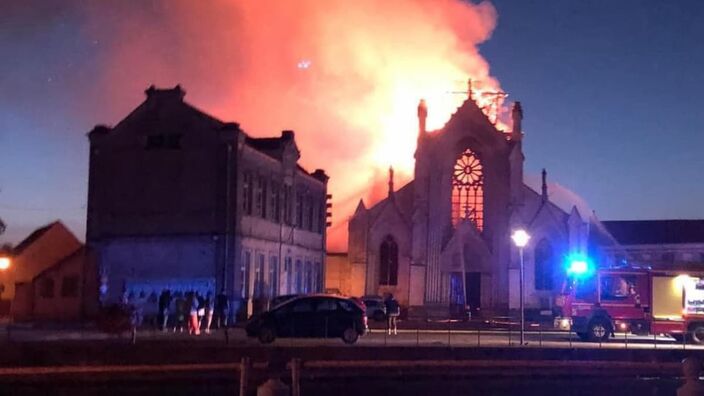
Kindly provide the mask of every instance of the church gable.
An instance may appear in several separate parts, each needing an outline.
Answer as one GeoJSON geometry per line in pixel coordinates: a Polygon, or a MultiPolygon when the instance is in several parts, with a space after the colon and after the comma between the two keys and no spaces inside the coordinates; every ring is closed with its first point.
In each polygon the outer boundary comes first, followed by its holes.
{"type": "Polygon", "coordinates": [[[370,225],[370,229],[373,230],[389,228],[391,226],[395,228],[402,228],[409,229],[409,224],[404,217],[396,204],[393,200],[386,200],[380,209],[380,211],[377,216],[370,225]]]}
{"type": "Polygon", "coordinates": [[[529,228],[546,227],[551,227],[566,236],[567,228],[567,222],[568,214],[563,211],[549,200],[544,200],[543,197],[529,187],[524,184],[524,195],[525,199],[521,217],[529,228]]]}
{"type": "Polygon", "coordinates": [[[410,225],[401,212],[393,199],[386,199],[380,207],[380,211],[375,219],[370,222],[369,227],[371,245],[372,249],[375,241],[379,241],[387,235],[391,235],[398,240],[402,252],[407,253],[410,249],[410,239],[411,229],[410,225]]]}
{"type": "Polygon", "coordinates": [[[457,110],[446,124],[442,131],[435,133],[439,134],[436,138],[439,144],[449,146],[460,146],[464,148],[470,148],[484,155],[498,151],[502,151],[508,148],[507,141],[505,135],[489,122],[486,116],[478,107],[475,102],[471,100],[467,100],[457,110]]]}
{"type": "Polygon", "coordinates": [[[462,271],[463,266],[468,271],[491,272],[489,262],[492,254],[486,242],[471,221],[465,220],[461,220],[458,224],[453,236],[443,248],[440,269],[445,272],[462,271]]]}

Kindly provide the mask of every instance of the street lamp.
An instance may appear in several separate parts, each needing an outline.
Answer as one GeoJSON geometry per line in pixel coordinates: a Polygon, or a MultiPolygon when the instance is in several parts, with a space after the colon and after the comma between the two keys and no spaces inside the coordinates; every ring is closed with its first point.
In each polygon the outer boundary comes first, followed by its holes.
{"type": "Polygon", "coordinates": [[[11,259],[8,257],[0,257],[0,271],[3,271],[8,270],[11,264],[11,259]]]}
{"type": "Polygon", "coordinates": [[[521,345],[525,345],[525,337],[524,330],[525,326],[524,303],[524,285],[525,281],[524,276],[524,265],[523,250],[530,238],[530,236],[524,229],[519,229],[514,231],[511,237],[513,241],[519,250],[520,264],[520,339],[521,345]]]}

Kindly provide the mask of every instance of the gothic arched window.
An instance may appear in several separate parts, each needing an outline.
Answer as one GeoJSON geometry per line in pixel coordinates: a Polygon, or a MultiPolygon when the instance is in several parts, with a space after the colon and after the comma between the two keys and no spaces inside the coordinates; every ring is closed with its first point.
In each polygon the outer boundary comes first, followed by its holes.
{"type": "Polygon", "coordinates": [[[471,220],[480,231],[483,230],[483,166],[476,153],[467,148],[455,162],[452,181],[452,219],[453,225],[457,225],[458,221],[463,218],[471,220]]]}
{"type": "Polygon", "coordinates": [[[534,261],[534,276],[535,290],[553,290],[554,263],[554,256],[552,247],[550,243],[547,239],[542,239],[535,248],[534,261]]]}
{"type": "Polygon", "coordinates": [[[387,236],[381,244],[379,258],[380,256],[380,271],[379,284],[382,285],[394,286],[398,284],[398,246],[391,236],[387,236]]]}

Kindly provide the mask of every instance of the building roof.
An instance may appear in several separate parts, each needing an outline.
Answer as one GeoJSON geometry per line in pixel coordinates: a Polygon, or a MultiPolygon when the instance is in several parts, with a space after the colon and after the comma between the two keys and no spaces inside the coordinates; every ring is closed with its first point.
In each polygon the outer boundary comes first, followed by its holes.
{"type": "Polygon", "coordinates": [[[83,245],[78,248],[67,256],[60,259],[55,262],[32,278],[32,282],[33,282],[40,278],[45,276],[46,274],[59,268],[70,260],[79,255],[83,255],[87,252],[87,248],[83,245]]]}
{"type": "Polygon", "coordinates": [[[271,157],[280,161],[283,159],[283,155],[284,149],[287,144],[291,143],[295,146],[295,133],[290,130],[284,130],[279,137],[274,137],[256,138],[245,134],[246,138],[246,144],[258,151],[259,151],[271,157]]]}
{"type": "Polygon", "coordinates": [[[38,229],[33,232],[13,249],[13,255],[18,255],[22,253],[25,249],[31,245],[47,232],[50,229],[60,221],[55,221],[51,223],[38,229]]]}
{"type": "Polygon", "coordinates": [[[283,141],[283,139],[279,137],[257,138],[246,136],[246,143],[253,148],[276,159],[281,160],[281,148],[283,141]]]}
{"type": "Polygon", "coordinates": [[[630,221],[602,221],[603,224],[620,244],[627,245],[670,244],[704,243],[704,220],[634,220],[630,221]]]}
{"type": "Polygon", "coordinates": [[[389,199],[388,196],[369,208],[370,223],[374,223],[381,214],[386,206],[395,204],[399,210],[404,219],[410,224],[412,218],[413,206],[414,181],[410,181],[406,185],[395,191],[393,199],[389,199]]]}
{"type": "MultiPolygon", "coordinates": [[[[113,128],[98,124],[89,134],[91,138],[109,134],[114,130],[141,119],[138,117],[146,113],[159,113],[160,107],[169,106],[171,112],[183,115],[187,115],[206,120],[214,130],[221,130],[225,128],[234,128],[245,136],[245,144],[257,151],[278,161],[282,161],[285,147],[290,143],[297,150],[294,131],[288,130],[282,131],[279,137],[266,137],[260,138],[251,136],[241,129],[239,123],[225,122],[192,105],[184,100],[186,93],[179,84],[173,88],[157,88],[152,85],[145,92],[148,98],[113,128]]],[[[319,172],[309,172],[298,164],[298,170],[320,181],[328,177],[319,172]]]]}

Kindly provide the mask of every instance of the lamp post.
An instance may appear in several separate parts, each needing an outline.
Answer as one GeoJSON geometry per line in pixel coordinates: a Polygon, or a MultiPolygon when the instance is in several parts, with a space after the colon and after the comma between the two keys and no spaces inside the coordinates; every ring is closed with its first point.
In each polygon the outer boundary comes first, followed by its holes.
{"type": "Polygon", "coordinates": [[[8,257],[0,256],[0,271],[3,271],[8,270],[11,264],[11,259],[8,257]]]}
{"type": "Polygon", "coordinates": [[[520,341],[521,345],[525,345],[525,337],[524,330],[525,326],[524,303],[524,286],[525,282],[524,273],[524,265],[523,250],[530,238],[530,236],[524,229],[519,229],[514,231],[511,237],[514,243],[519,248],[520,266],[520,341]]]}
{"type": "MultiPolygon", "coordinates": [[[[8,270],[12,263],[12,259],[8,256],[4,256],[0,251],[0,272],[4,272],[8,270]]],[[[0,299],[2,299],[2,295],[4,291],[4,285],[0,285],[0,299]]]]}

